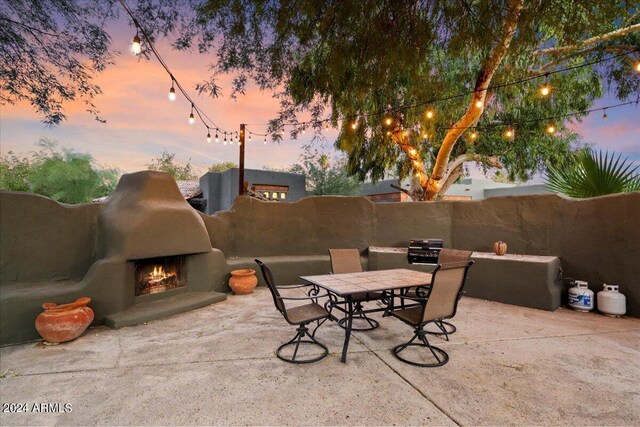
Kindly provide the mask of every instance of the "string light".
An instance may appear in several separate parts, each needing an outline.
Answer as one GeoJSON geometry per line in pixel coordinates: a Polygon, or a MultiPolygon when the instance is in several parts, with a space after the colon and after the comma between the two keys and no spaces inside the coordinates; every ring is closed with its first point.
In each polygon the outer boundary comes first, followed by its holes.
{"type": "Polygon", "coordinates": [[[505,132],[504,134],[505,138],[509,139],[513,139],[515,135],[515,131],[511,128],[508,128],[505,132]]]}
{"type": "Polygon", "coordinates": [[[417,154],[417,150],[415,148],[411,148],[409,151],[410,156],[415,156],[417,154]]]}
{"type": "Polygon", "coordinates": [[[546,129],[547,133],[551,135],[555,134],[556,130],[557,130],[554,124],[549,124],[546,129]]]}
{"type": "Polygon", "coordinates": [[[174,80],[172,77],[172,82],[171,87],[169,91],[168,98],[171,101],[175,101],[176,99],[176,93],[174,85],[174,80]]]}
{"type": "Polygon", "coordinates": [[[541,95],[546,97],[547,96],[551,93],[551,88],[548,83],[548,74],[545,74],[545,80],[543,85],[541,86],[540,91],[541,95]]]}
{"type": "Polygon", "coordinates": [[[194,110],[194,105],[192,102],[191,107],[191,113],[190,113],[188,121],[190,125],[193,125],[195,122],[195,117],[193,112],[194,110]]]}
{"type": "Polygon", "coordinates": [[[227,141],[226,132],[224,132],[224,137],[223,144],[226,145],[227,145],[227,141]]]}
{"type": "Polygon", "coordinates": [[[141,41],[137,32],[133,39],[131,47],[131,50],[133,54],[137,55],[141,53],[141,41]]]}
{"type": "MultiPolygon", "coordinates": [[[[207,143],[211,142],[210,126],[205,122],[204,118],[213,123],[201,110],[196,108],[194,103],[179,83],[173,76],[166,64],[156,51],[151,41],[125,2],[121,0],[122,6],[132,19],[137,29],[131,47],[133,53],[138,55],[142,51],[139,30],[149,45],[149,51],[155,55],[159,62],[171,77],[172,83],[168,96],[171,101],[176,100],[176,85],[191,104],[191,112],[189,116],[189,123],[194,125],[195,121],[194,109],[198,114],[200,119],[207,129],[207,143]]],[[[481,90],[474,90],[465,94],[455,95],[399,107],[399,110],[405,110],[440,101],[447,101],[465,96],[470,93],[480,97],[473,103],[477,109],[485,106],[482,93],[490,89],[495,89],[523,83],[539,78],[541,76],[532,76],[518,80],[501,84],[497,84],[481,90]]],[[[556,70],[545,74],[545,82],[540,91],[543,97],[550,95],[552,88],[548,84],[548,75],[559,73],[596,64],[623,56],[627,56],[631,53],[640,51],[640,47],[625,52],[596,60],[556,70]]],[[[511,128],[505,132],[505,136],[510,139],[515,138],[515,130],[511,128]]],[[[554,125],[550,125],[546,128],[548,133],[553,134],[558,130],[554,125]]],[[[436,114],[430,108],[425,114],[428,119],[432,119],[436,114]]],[[[561,118],[590,112],[594,110],[566,114],[561,118]]],[[[388,116],[385,120],[387,126],[393,125],[393,119],[388,116]]],[[[640,72],[640,60],[633,66],[635,71],[640,72]]],[[[357,119],[351,123],[352,130],[358,129],[357,119]]],[[[604,107],[603,120],[608,118],[606,109],[616,106],[604,107]]],[[[474,140],[478,138],[477,132],[473,131],[469,136],[474,140]]],[[[306,129],[306,123],[302,123],[302,135],[306,129]]],[[[218,129],[216,126],[216,142],[219,141],[218,129]]],[[[233,132],[229,132],[230,137],[229,141],[231,145],[233,132]]],[[[328,130],[330,125],[328,120],[324,128],[328,130]]],[[[524,122],[543,120],[535,119],[533,120],[524,120],[524,122]]],[[[240,141],[236,131],[235,140],[240,141]]],[[[428,136],[425,132],[423,136],[426,140],[428,136]]],[[[340,120],[348,120],[348,117],[344,117],[340,120]]],[[[389,130],[386,135],[392,135],[389,130]]],[[[225,132],[225,146],[227,132],[225,132]]],[[[264,141],[266,145],[266,135],[264,141]]]]}

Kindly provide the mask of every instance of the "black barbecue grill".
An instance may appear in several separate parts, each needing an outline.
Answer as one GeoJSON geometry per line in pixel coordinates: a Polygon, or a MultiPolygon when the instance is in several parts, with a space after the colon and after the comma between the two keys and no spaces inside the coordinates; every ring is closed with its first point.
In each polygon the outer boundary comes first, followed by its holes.
{"type": "Polygon", "coordinates": [[[438,265],[438,260],[439,254],[443,246],[443,239],[412,239],[409,244],[408,253],[408,264],[438,265]]]}

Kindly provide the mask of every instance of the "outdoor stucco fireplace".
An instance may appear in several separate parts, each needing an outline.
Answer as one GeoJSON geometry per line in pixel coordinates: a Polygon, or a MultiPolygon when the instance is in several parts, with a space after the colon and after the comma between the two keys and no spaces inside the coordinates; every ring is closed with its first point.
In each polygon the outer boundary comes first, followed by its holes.
{"type": "Polygon", "coordinates": [[[144,259],[134,260],[135,270],[135,296],[162,293],[186,286],[187,282],[184,256],[169,256],[144,259]]]}

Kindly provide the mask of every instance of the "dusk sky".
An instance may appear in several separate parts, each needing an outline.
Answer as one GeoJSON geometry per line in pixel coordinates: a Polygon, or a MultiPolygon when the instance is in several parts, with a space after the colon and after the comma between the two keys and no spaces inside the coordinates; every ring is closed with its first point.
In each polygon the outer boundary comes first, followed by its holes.
{"type": "MultiPolygon", "coordinates": [[[[176,102],[171,102],[166,98],[172,81],[155,58],[149,61],[139,60],[128,51],[135,30],[121,23],[115,27],[120,31],[110,31],[114,48],[123,53],[115,59],[117,63],[95,77],[104,94],[94,100],[107,124],[100,123],[86,113],[81,102],[64,105],[68,119],[58,126],[48,128],[28,104],[2,106],[0,118],[0,151],[3,156],[9,151],[26,153],[36,149],[34,144],[41,138],[52,139],[76,151],[91,154],[100,166],[118,167],[123,173],[146,169],[145,165],[166,149],[182,161],[191,161],[200,176],[213,163],[228,161],[238,162],[238,144],[226,145],[206,142],[206,129],[198,120],[193,126],[187,123],[190,105],[179,93],[176,102]]],[[[209,77],[209,67],[212,57],[190,52],[176,52],[165,42],[159,42],[156,47],[179,81],[197,103],[222,129],[237,131],[240,123],[265,123],[276,116],[279,103],[269,94],[252,87],[236,100],[230,99],[230,76],[220,78],[217,83],[222,87],[223,97],[213,99],[207,96],[197,96],[193,86],[209,77]]],[[[620,152],[636,162],[640,162],[640,108],[633,104],[607,111],[608,120],[602,120],[602,112],[597,112],[574,126],[585,142],[594,144],[596,148],[620,152]]],[[[296,162],[305,143],[313,138],[308,131],[301,139],[277,144],[254,140],[246,149],[246,168],[284,167],[296,162]]],[[[324,146],[331,147],[337,135],[337,129],[324,132],[326,139],[324,146]]],[[[615,98],[605,97],[597,102],[593,108],[619,103],[615,98]]],[[[263,134],[266,126],[251,126],[247,129],[263,134]]]]}

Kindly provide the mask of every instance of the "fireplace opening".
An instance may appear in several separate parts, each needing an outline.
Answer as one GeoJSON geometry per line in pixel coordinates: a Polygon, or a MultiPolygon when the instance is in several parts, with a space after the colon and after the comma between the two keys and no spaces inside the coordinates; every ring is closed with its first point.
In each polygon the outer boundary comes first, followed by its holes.
{"type": "Polygon", "coordinates": [[[135,296],[159,293],[173,289],[186,286],[186,279],[185,256],[170,256],[168,257],[161,257],[138,260],[134,260],[135,268],[135,296]]]}

